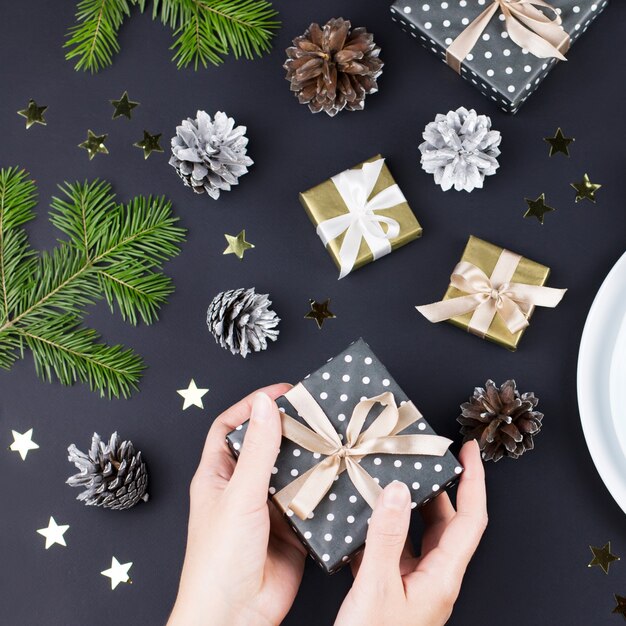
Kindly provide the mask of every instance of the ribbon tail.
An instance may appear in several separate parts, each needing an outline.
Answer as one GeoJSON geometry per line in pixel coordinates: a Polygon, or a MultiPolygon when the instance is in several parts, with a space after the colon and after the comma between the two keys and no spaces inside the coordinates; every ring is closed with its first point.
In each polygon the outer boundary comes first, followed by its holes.
{"type": "Polygon", "coordinates": [[[471,295],[462,296],[425,305],[416,306],[416,310],[433,323],[437,323],[476,310],[483,302],[486,296],[482,294],[469,294],[471,295]]]}
{"type": "Polygon", "coordinates": [[[492,18],[499,8],[499,4],[495,2],[486,9],[471,23],[463,30],[446,50],[446,63],[459,74],[461,73],[461,64],[474,47],[483,32],[492,18]]]}
{"type": "Polygon", "coordinates": [[[506,28],[512,41],[520,47],[526,49],[535,56],[539,58],[557,58],[561,60],[566,60],[566,57],[548,40],[536,33],[534,23],[532,26],[533,30],[525,26],[512,15],[506,14],[506,28]]]}
{"type": "Polygon", "coordinates": [[[358,170],[352,170],[361,174],[361,176],[364,188],[364,200],[366,200],[371,194],[377,182],[384,163],[385,158],[381,158],[369,163],[364,163],[360,171],[358,170]]]}
{"type": "Polygon", "coordinates": [[[356,461],[346,456],[346,468],[349,476],[356,489],[373,510],[380,493],[382,489],[379,485],[365,469],[356,461]]]}
{"type": "Polygon", "coordinates": [[[507,328],[513,335],[529,325],[528,319],[518,304],[507,296],[502,296],[501,301],[497,309],[507,328]]]}
{"type": "Polygon", "coordinates": [[[351,224],[346,232],[339,252],[340,268],[339,280],[343,278],[351,272],[357,259],[360,246],[364,234],[359,222],[357,221],[351,224]]]}
{"type": "Polygon", "coordinates": [[[521,283],[510,283],[505,293],[514,301],[533,306],[538,306],[550,308],[555,308],[560,302],[568,289],[560,289],[521,283]]]}
{"type": "Polygon", "coordinates": [[[327,457],[315,466],[307,477],[303,482],[288,506],[300,519],[305,520],[329,491],[339,471],[341,460],[335,455],[327,457]]]}

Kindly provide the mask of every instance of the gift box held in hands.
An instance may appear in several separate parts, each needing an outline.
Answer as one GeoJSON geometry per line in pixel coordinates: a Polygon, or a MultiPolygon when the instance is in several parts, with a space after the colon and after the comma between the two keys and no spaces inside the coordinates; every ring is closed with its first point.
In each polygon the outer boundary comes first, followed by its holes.
{"type": "Polygon", "coordinates": [[[536,306],[555,308],[567,290],[544,287],[550,273],[550,268],[523,257],[510,251],[470,235],[460,262],[453,270],[450,283],[442,301],[415,307],[431,322],[448,321],[465,330],[514,351],[529,323],[530,318],[536,306]]]}
{"type": "Polygon", "coordinates": [[[608,0],[396,0],[391,6],[392,20],[400,24],[402,29],[444,60],[449,65],[507,112],[515,113],[551,70],[558,60],[564,60],[571,46],[608,4],[608,0]]]}
{"type": "Polygon", "coordinates": [[[340,271],[340,278],[421,236],[422,229],[398,185],[393,178],[382,156],[378,155],[351,169],[347,170],[300,194],[300,199],[318,234],[340,271]]]}
{"type": "MultiPolygon", "coordinates": [[[[405,482],[411,491],[413,507],[420,506],[440,493],[457,479],[463,468],[448,450],[450,440],[437,435],[363,340],[359,339],[277,400],[282,419],[283,439],[270,484],[270,492],[273,502],[287,517],[288,521],[311,555],[325,571],[332,573],[342,567],[364,544],[372,506],[383,487],[394,480],[405,482]]],[[[246,423],[227,435],[227,441],[235,456],[241,448],[247,427],[246,423]]]]}

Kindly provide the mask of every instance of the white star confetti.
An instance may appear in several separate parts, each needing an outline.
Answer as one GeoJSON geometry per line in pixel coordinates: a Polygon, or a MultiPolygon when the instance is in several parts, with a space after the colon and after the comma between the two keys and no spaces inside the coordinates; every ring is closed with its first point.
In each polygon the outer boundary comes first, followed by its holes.
{"type": "Polygon", "coordinates": [[[10,450],[18,452],[23,460],[26,460],[27,455],[30,450],[34,450],[39,448],[39,445],[32,441],[33,429],[32,428],[22,434],[14,430],[12,430],[14,441],[10,446],[10,450]]]}
{"type": "Polygon", "coordinates": [[[204,408],[202,397],[210,390],[197,388],[195,381],[192,378],[187,389],[183,389],[177,390],[177,393],[184,398],[183,410],[185,410],[191,406],[196,406],[202,409],[204,408]]]}
{"type": "Polygon", "coordinates": [[[113,556],[110,568],[101,572],[102,575],[111,579],[111,589],[113,590],[121,583],[130,583],[132,582],[129,576],[129,571],[133,564],[132,562],[122,564],[113,556]]]}
{"type": "Polygon", "coordinates": [[[49,520],[48,528],[37,529],[37,533],[45,537],[46,539],[45,548],[46,550],[56,544],[63,546],[67,546],[64,535],[70,527],[69,525],[61,525],[57,524],[52,515],[49,520]]]}

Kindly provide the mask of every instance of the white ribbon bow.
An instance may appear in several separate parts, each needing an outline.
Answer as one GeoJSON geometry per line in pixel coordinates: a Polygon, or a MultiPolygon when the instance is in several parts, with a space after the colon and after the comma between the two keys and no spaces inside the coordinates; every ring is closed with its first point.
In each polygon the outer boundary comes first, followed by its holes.
{"type": "Polygon", "coordinates": [[[361,169],[347,170],[331,178],[348,209],[347,213],[326,220],[318,225],[316,231],[325,246],[340,235],[345,234],[339,253],[340,265],[340,279],[346,276],[353,268],[357,258],[362,238],[367,242],[375,260],[391,252],[390,240],[398,236],[400,232],[400,225],[395,219],[376,214],[375,211],[391,208],[407,201],[397,184],[391,185],[368,200],[379,177],[384,161],[384,157],[373,162],[364,164],[361,169]],[[381,224],[388,225],[385,233],[381,224]]]}

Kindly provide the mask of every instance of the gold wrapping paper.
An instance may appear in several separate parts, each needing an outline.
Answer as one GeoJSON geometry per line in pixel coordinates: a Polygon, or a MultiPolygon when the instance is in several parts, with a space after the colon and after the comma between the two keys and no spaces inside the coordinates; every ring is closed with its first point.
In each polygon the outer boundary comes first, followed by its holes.
{"type": "MultiPolygon", "coordinates": [[[[497,246],[473,236],[470,236],[462,256],[461,260],[474,264],[490,276],[499,258],[503,248],[497,246]]],[[[550,268],[523,257],[522,257],[512,278],[511,282],[515,282],[533,285],[544,286],[550,274],[550,268]]],[[[516,350],[525,328],[514,334],[508,330],[500,316],[496,315],[484,337],[512,351],[516,350]]],[[[467,331],[468,331],[472,312],[451,318],[449,322],[467,331]]],[[[463,292],[450,285],[442,300],[446,300],[464,295],[463,292]]],[[[535,307],[531,307],[526,317],[529,321],[535,307]]]]}
{"type": "MultiPolygon", "coordinates": [[[[322,183],[306,191],[299,194],[300,200],[312,222],[315,226],[324,221],[346,213],[348,209],[332,180],[328,179],[322,183]]],[[[375,211],[380,215],[394,218],[400,225],[400,233],[397,238],[389,239],[392,251],[403,246],[422,235],[422,228],[407,202],[403,202],[392,208],[375,211]]],[[[370,198],[396,182],[385,162],[382,167],[380,175],[371,193],[370,198]]],[[[373,255],[366,241],[362,239],[357,258],[352,270],[353,271],[373,261],[373,255]]],[[[345,233],[328,243],[327,249],[337,267],[341,268],[339,253],[345,233]]],[[[364,162],[373,162],[383,157],[377,155],[364,162]]],[[[360,169],[364,163],[360,164],[351,169],[360,169]]]]}

